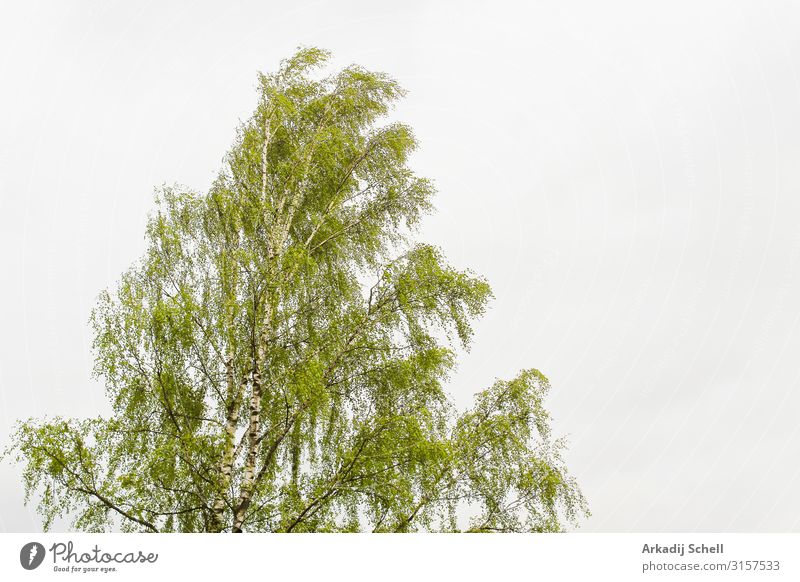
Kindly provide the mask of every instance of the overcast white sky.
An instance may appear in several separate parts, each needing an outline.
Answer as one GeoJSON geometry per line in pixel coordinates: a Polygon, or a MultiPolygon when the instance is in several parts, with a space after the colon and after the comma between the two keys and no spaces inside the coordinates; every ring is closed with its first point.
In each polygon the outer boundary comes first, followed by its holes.
{"type": "MultiPolygon", "coordinates": [[[[98,291],[113,284],[143,248],[143,228],[155,185],[178,182],[202,191],[210,184],[237,124],[254,106],[255,72],[272,69],[300,43],[334,50],[336,66],[354,62],[395,75],[411,93],[392,116],[414,126],[422,145],[413,166],[439,185],[438,212],[424,223],[423,237],[442,246],[453,263],[488,276],[497,297],[451,385],[458,404],[466,407],[475,391],[524,367],[539,367],[554,384],[549,402],[557,433],[569,435],[568,463],[582,485],[594,512],[581,531],[800,531],[800,227],[800,5],[781,2],[370,2],[6,2],[0,12],[0,444],[16,419],[47,414],[86,416],[105,411],[104,389],[92,380],[88,315],[98,291]]],[[[0,464],[0,531],[35,531],[41,527],[33,508],[24,508],[17,467],[0,464]]]]}

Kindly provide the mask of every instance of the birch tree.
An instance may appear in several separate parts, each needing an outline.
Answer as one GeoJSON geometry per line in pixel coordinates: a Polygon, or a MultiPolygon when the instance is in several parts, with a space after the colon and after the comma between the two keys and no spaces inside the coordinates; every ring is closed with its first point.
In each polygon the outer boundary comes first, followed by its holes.
{"type": "Polygon", "coordinates": [[[177,187],[161,188],[146,229],[147,252],[122,276],[116,288],[101,294],[92,315],[96,375],[104,382],[113,412],[108,418],[30,420],[20,424],[9,453],[23,464],[26,499],[35,499],[46,529],[59,517],[69,517],[77,531],[266,532],[558,531],[587,513],[584,498],[562,462],[563,441],[552,438],[544,403],[549,381],[534,368],[478,392],[470,410],[456,411],[445,386],[459,347],[469,348],[474,319],[483,313],[492,293],[484,278],[449,267],[438,248],[416,241],[416,226],[430,209],[434,186],[407,166],[416,142],[409,126],[385,121],[388,111],[404,92],[392,78],[354,65],[325,76],[326,51],[302,48],[271,74],[259,75],[257,109],[240,127],[211,190],[203,194],[177,187]]]}

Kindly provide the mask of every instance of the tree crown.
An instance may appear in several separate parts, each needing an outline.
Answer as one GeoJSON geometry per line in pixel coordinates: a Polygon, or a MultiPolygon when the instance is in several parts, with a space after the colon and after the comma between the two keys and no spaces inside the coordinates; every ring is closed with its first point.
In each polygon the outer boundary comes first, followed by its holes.
{"type": "Polygon", "coordinates": [[[92,316],[97,376],[104,381],[113,409],[111,418],[32,420],[20,425],[11,452],[25,462],[24,483],[28,497],[37,490],[46,528],[56,516],[70,514],[77,529],[102,530],[115,526],[134,531],[557,531],[586,510],[583,497],[559,458],[564,442],[552,439],[543,400],[550,385],[540,371],[527,370],[511,381],[499,381],[478,395],[472,409],[458,413],[443,386],[455,362],[454,345],[469,346],[473,320],[483,312],[492,292],[483,278],[448,266],[438,248],[414,242],[415,227],[431,207],[433,185],[410,170],[408,160],[417,143],[409,126],[381,121],[404,92],[392,78],[353,65],[325,77],[319,74],[329,53],[312,48],[300,50],[271,75],[259,75],[257,109],[239,128],[222,170],[206,195],[177,187],[162,187],[146,229],[147,251],[122,277],[115,291],[102,293],[92,316]],[[472,508],[468,524],[460,525],[459,508],[472,508]]]}

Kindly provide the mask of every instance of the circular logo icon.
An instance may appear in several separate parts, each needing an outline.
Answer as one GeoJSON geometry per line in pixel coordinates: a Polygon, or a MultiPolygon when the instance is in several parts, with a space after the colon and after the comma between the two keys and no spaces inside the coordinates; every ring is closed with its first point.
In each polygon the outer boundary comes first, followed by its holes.
{"type": "Polygon", "coordinates": [[[45,555],[45,549],[43,545],[37,542],[30,542],[23,546],[20,552],[20,562],[23,568],[27,570],[32,570],[38,567],[43,562],[45,555]]]}

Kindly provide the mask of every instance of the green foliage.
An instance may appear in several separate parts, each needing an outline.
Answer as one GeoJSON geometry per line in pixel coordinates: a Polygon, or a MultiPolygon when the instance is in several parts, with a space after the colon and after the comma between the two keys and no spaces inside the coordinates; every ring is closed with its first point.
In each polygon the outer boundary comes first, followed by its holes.
{"type": "Polygon", "coordinates": [[[431,208],[432,184],[411,172],[406,163],[417,142],[407,125],[379,123],[404,91],[390,77],[352,66],[324,78],[319,71],[329,54],[305,48],[283,63],[277,74],[259,76],[259,103],[252,117],[240,127],[222,170],[207,195],[176,188],[162,188],[147,227],[147,249],[142,259],[125,273],[114,293],[102,293],[92,316],[97,376],[105,382],[114,413],[110,419],[29,421],[21,424],[10,453],[23,463],[26,495],[37,494],[45,528],[58,516],[72,515],[76,529],[98,531],[119,527],[127,531],[456,531],[459,510],[473,513],[467,531],[557,531],[586,512],[584,499],[559,457],[563,443],[551,439],[543,402],[549,383],[536,369],[477,394],[475,407],[459,415],[450,402],[443,386],[454,364],[454,344],[469,346],[473,320],[483,312],[492,293],[484,279],[448,266],[438,249],[412,241],[414,227],[431,208]]]}

